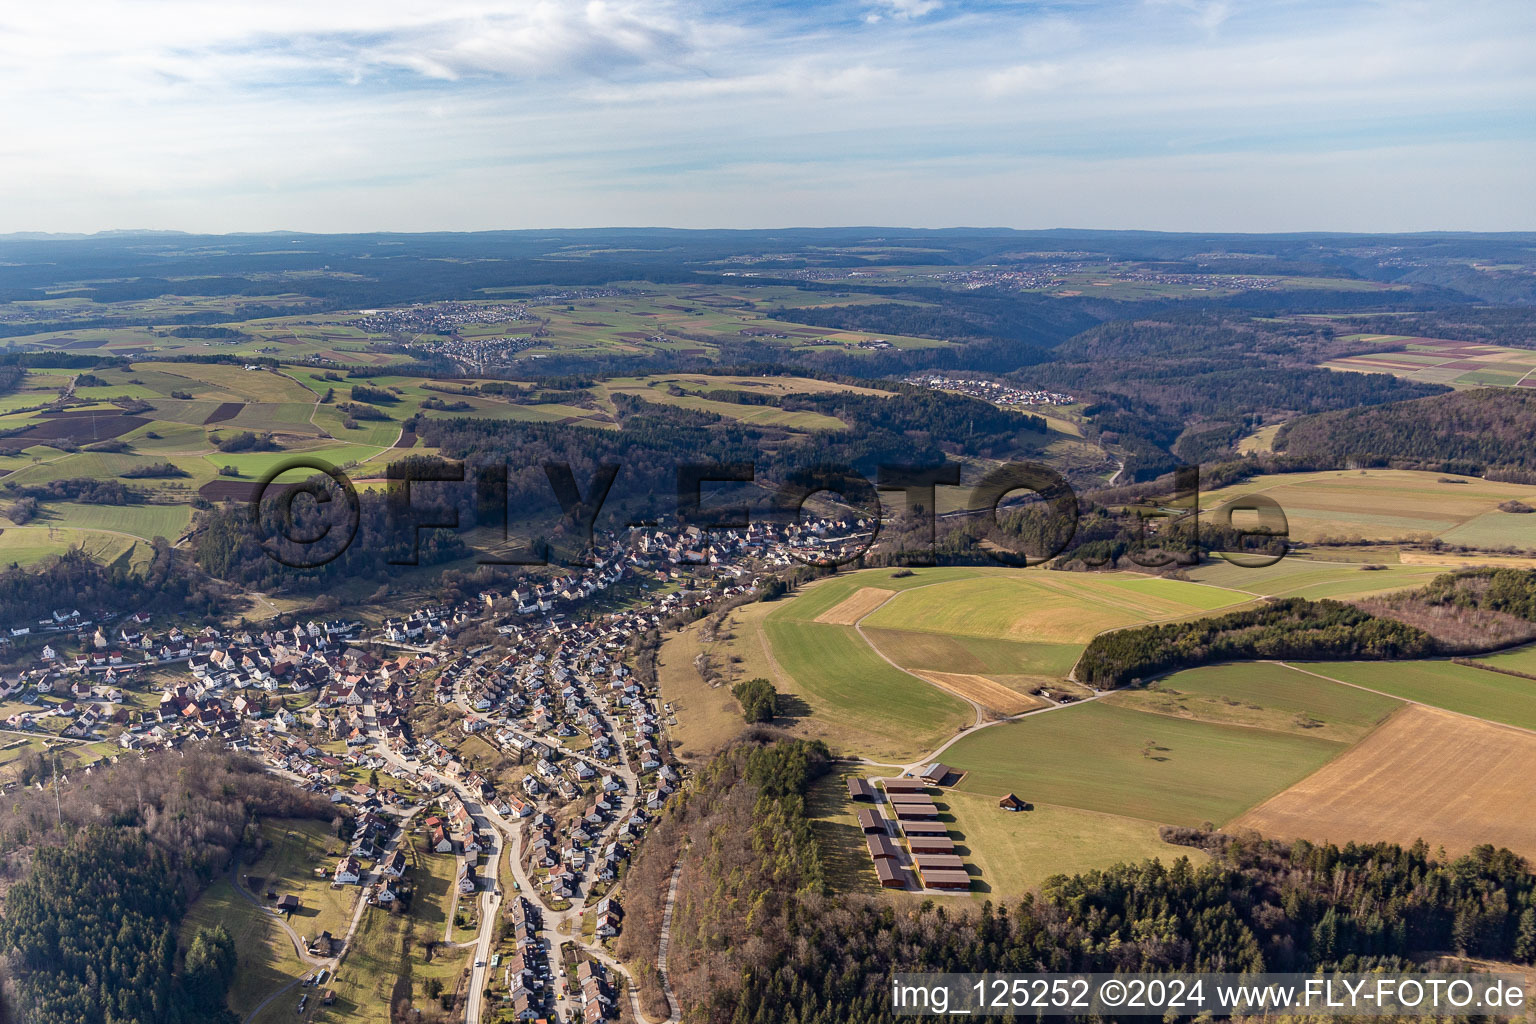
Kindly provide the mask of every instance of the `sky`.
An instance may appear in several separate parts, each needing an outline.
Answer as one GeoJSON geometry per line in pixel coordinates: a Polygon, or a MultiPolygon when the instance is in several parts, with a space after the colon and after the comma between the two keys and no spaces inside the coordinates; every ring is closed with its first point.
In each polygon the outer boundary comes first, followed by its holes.
{"type": "Polygon", "coordinates": [[[1536,230],[1536,4],[1526,0],[982,0],[833,0],[750,4],[680,0],[15,0],[0,6],[0,232],[152,228],[197,231],[403,231],[616,226],[755,227],[844,225],[1062,227],[1219,231],[1536,230]]]}

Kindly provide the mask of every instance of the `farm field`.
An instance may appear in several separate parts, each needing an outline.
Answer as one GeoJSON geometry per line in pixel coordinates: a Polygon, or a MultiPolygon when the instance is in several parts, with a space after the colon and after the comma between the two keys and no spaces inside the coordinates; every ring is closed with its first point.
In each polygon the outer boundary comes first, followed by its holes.
{"type": "Polygon", "coordinates": [[[1322,365],[1329,369],[1374,373],[1388,373],[1409,379],[1461,387],[1484,386],[1531,386],[1525,381],[1536,369],[1536,354],[1528,349],[1515,349],[1473,342],[1419,337],[1379,336],[1346,336],[1345,340],[1357,337],[1378,341],[1393,341],[1398,347],[1391,351],[1375,352],[1333,360],[1322,365]]]}
{"type": "Polygon", "coordinates": [[[838,625],[854,625],[886,601],[895,596],[896,592],[876,587],[862,587],[848,597],[816,617],[815,622],[838,625]]]}
{"type": "Polygon", "coordinates": [[[1025,676],[1053,679],[1064,677],[1071,671],[1082,651],[1082,645],[1023,642],[971,637],[960,637],[898,629],[881,629],[867,626],[861,629],[870,643],[893,661],[912,671],[945,671],[981,674],[992,677],[1025,676]]]}
{"type": "Polygon", "coordinates": [[[954,695],[1003,716],[1014,715],[1036,708],[1047,706],[1049,702],[1020,692],[1001,682],[976,673],[962,673],[927,670],[909,670],[913,674],[954,695]]]}
{"type": "MultiPolygon", "coordinates": [[[[819,692],[822,676],[810,674],[804,681],[788,672],[771,653],[765,622],[771,614],[792,610],[794,602],[754,602],[731,611],[719,638],[711,643],[701,642],[702,620],[667,638],[658,657],[658,677],[662,700],[675,703],[678,724],[666,727],[686,760],[704,760],[739,733],[746,726],[728,688],[732,683],[756,677],[769,678],[780,693],[781,715],[773,724],[795,736],[824,741],[835,750],[891,760],[919,756],[918,742],[883,720],[878,714],[849,712],[819,692]],[[709,654],[711,666],[726,682],[717,688],[706,684],[694,666],[694,658],[703,651],[709,654]]],[[[927,684],[887,665],[870,655],[903,690],[952,708],[955,725],[973,720],[971,709],[927,684]]],[[[920,725],[938,743],[953,733],[935,731],[930,722],[920,725]]]]}
{"type": "MultiPolygon", "coordinates": [[[[71,502],[58,502],[45,505],[45,511],[26,525],[42,527],[52,525],[93,530],[108,530],[129,534],[149,540],[160,535],[173,541],[185,530],[190,520],[191,510],[188,505],[160,504],[142,504],[119,506],[94,505],[71,502]]],[[[4,528],[10,521],[0,517],[0,528],[4,528]]]]}
{"type": "Polygon", "coordinates": [[[1073,574],[1026,570],[974,580],[961,580],[896,596],[862,621],[868,627],[1040,643],[1085,643],[1102,630],[1144,622],[1178,618],[1246,603],[1247,595],[1183,582],[1125,574],[1073,574]]]}
{"type": "Polygon", "coordinates": [[[1324,680],[1279,664],[1261,662],[1200,667],[1175,673],[1143,689],[1122,690],[1105,699],[1112,705],[1181,718],[1238,725],[1350,743],[1362,738],[1402,705],[1402,701],[1324,680]]]}
{"type": "Polygon", "coordinates": [[[936,746],[972,719],[971,709],[964,702],[884,661],[850,626],[827,625],[770,614],[763,624],[776,663],[801,686],[815,715],[867,734],[876,745],[856,751],[864,756],[896,762],[909,760],[936,746]]]}
{"type": "Polygon", "coordinates": [[[793,599],[782,603],[783,617],[806,621],[812,621],[861,589],[867,587],[899,592],[938,583],[970,579],[1015,571],[985,567],[938,567],[911,569],[911,575],[898,577],[888,570],[867,570],[846,573],[824,578],[802,588],[794,594],[793,599]]]}
{"type": "Polygon", "coordinates": [[[1078,688],[1065,681],[1088,639],[1104,629],[1196,615],[1249,602],[1250,596],[1222,588],[1128,573],[1087,575],[987,567],[947,567],[912,570],[908,576],[873,569],[824,580],[806,588],[766,618],[764,634],[772,650],[770,678],[790,677],[806,694],[815,718],[829,715],[870,734],[893,730],[908,736],[908,744],[879,743],[880,754],[859,750],[868,756],[901,759],[923,740],[939,739],[957,726],[949,693],[1005,716],[1042,706],[1032,692],[1045,687],[1075,692],[1078,688]],[[917,705],[913,686],[938,689],[947,702],[936,709],[917,705]],[[894,705],[870,699],[887,691],[905,695],[894,705]],[[949,718],[921,720],[928,713],[952,714],[949,718]]]}
{"type": "Polygon", "coordinates": [[[1275,437],[1283,423],[1274,423],[1263,427],[1240,439],[1236,445],[1237,451],[1242,454],[1268,453],[1272,451],[1275,437]]]}
{"type": "Polygon", "coordinates": [[[1478,657],[1475,661],[1499,669],[1536,675],[1536,644],[1527,646],[1504,652],[1478,657]]]}
{"type": "Polygon", "coordinates": [[[1411,701],[1474,717],[1527,729],[1536,729],[1536,680],[1459,665],[1448,661],[1399,661],[1395,662],[1358,662],[1296,663],[1297,667],[1320,675],[1380,691],[1411,701]]]}
{"type": "Polygon", "coordinates": [[[971,890],[980,899],[1019,899],[1052,875],[1081,873],[1123,863],[1156,858],[1167,864],[1186,856],[1196,865],[1209,862],[1209,855],[1200,850],[1166,843],[1160,838],[1157,824],[1140,819],[1038,802],[1027,812],[1003,812],[994,796],[951,790],[935,801],[947,805],[951,835],[980,873],[971,890]]]}
{"type": "Polygon", "coordinates": [[[1536,501],[1536,487],[1493,482],[1471,477],[1415,471],[1374,469],[1263,475],[1201,494],[1201,507],[1208,510],[1238,497],[1261,493],[1277,502],[1286,514],[1290,539],[1305,542],[1324,540],[1428,540],[1438,537],[1448,539],[1456,529],[1486,516],[1477,530],[1498,533],[1505,527],[1488,525],[1506,519],[1529,532],[1536,532],[1536,524],[1521,524],[1522,516],[1496,511],[1499,504],[1510,499],[1536,501]]]}
{"type": "Polygon", "coordinates": [[[72,548],[79,547],[101,563],[112,564],[126,557],[131,565],[141,566],[149,561],[151,552],[147,544],[134,538],[114,533],[65,527],[28,526],[24,527],[0,526],[0,565],[7,566],[13,564],[29,566],[51,556],[62,554],[72,548]]]}
{"type": "Polygon", "coordinates": [[[1178,825],[1224,822],[1308,775],[1346,748],[1342,743],[1284,732],[1156,715],[1095,700],[983,729],[958,741],[943,754],[944,762],[966,772],[957,789],[995,799],[1011,790],[1022,799],[1178,825]]]}
{"type": "MultiPolygon", "coordinates": [[[[762,382],[754,378],[713,378],[693,379],[674,377],[652,377],[629,381],[621,379],[606,382],[593,389],[610,402],[613,394],[637,396],[648,401],[708,412],[746,423],[797,430],[844,430],[847,425],[835,417],[804,410],[784,410],[771,405],[755,405],[709,399],[702,396],[702,392],[713,390],[736,390],[768,395],[795,394],[796,390],[761,387],[762,382]],[[685,394],[672,394],[668,386],[680,388],[685,394]]],[[[849,388],[861,392],[888,396],[889,392],[875,392],[860,388],[849,388]]],[[[815,390],[845,390],[840,388],[820,388],[815,390]]],[[[809,393],[814,389],[806,388],[801,393],[809,393]]]]}
{"type": "MultiPolygon", "coordinates": [[[[1189,568],[1186,573],[1190,579],[1253,594],[1279,598],[1340,599],[1422,586],[1448,569],[1442,565],[1401,564],[1389,561],[1363,562],[1321,561],[1292,553],[1272,565],[1258,568],[1246,567],[1219,560],[1189,568]],[[1377,566],[1366,570],[1365,565],[1377,566]]],[[[1383,559],[1391,557],[1387,554],[1369,553],[1383,559]]]]}
{"type": "Polygon", "coordinates": [[[1231,826],[1255,829],[1268,836],[1340,843],[1386,841],[1407,845],[1421,838],[1455,856],[1483,842],[1504,846],[1528,858],[1536,855],[1536,735],[1423,707],[1407,707],[1356,747],[1312,775],[1236,819],[1231,826]]]}

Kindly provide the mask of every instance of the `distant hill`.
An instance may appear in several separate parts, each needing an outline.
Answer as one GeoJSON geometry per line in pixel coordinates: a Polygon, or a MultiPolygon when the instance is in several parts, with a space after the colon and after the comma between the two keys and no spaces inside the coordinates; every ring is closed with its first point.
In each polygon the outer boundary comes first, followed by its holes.
{"type": "Polygon", "coordinates": [[[1277,453],[1317,465],[1394,466],[1470,473],[1500,478],[1536,477],[1536,394],[1516,387],[1462,391],[1419,399],[1310,415],[1293,421],[1278,432],[1274,446],[1277,453]]]}

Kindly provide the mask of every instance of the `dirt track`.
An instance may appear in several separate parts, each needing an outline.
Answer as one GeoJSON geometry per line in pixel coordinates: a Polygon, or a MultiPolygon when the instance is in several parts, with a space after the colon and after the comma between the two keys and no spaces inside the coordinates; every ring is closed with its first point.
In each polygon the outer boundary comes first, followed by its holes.
{"type": "Polygon", "coordinates": [[[814,621],[820,623],[840,625],[854,625],[861,619],[894,595],[894,591],[867,587],[860,589],[820,615],[814,621]]]}
{"type": "Polygon", "coordinates": [[[908,670],[914,674],[958,696],[1004,714],[1010,715],[1044,706],[1046,702],[1037,700],[982,675],[963,673],[953,673],[919,670],[908,670]]]}

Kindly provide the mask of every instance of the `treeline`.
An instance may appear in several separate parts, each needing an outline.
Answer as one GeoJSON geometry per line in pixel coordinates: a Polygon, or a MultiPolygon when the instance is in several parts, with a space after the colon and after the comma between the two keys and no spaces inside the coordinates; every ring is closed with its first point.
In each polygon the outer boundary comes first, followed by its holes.
{"type": "Polygon", "coordinates": [[[398,403],[399,397],[386,389],[357,384],[352,384],[350,392],[353,401],[380,404],[398,403]]]}
{"type": "Polygon", "coordinates": [[[1398,621],[1376,617],[1350,605],[1330,600],[1314,601],[1292,598],[1267,603],[1262,607],[1191,621],[1118,630],[1098,635],[1087,645],[1074,672],[1077,680],[1099,688],[1115,688],[1168,671],[1217,662],[1265,659],[1407,659],[1434,653],[1434,640],[1425,631],[1398,621]]]}
{"type": "Polygon", "coordinates": [[[1413,595],[1420,601],[1430,605],[1441,605],[1501,613],[1536,623],[1536,570],[1504,568],[1481,568],[1440,575],[1413,595]]]}
{"type": "Polygon", "coordinates": [[[1422,399],[1333,412],[1302,418],[1283,426],[1275,438],[1274,449],[1288,457],[1318,464],[1358,467],[1386,466],[1463,473],[1536,483],[1536,396],[1520,388],[1470,389],[1422,399]]]}
{"type": "Polygon", "coordinates": [[[228,453],[278,451],[281,447],[269,432],[259,434],[249,431],[243,431],[236,434],[218,439],[214,444],[220,452],[228,453]]]}
{"type": "Polygon", "coordinates": [[[71,501],[90,504],[119,506],[144,502],[146,495],[141,489],[123,484],[116,480],[81,477],[59,479],[32,485],[20,485],[10,482],[0,485],[7,495],[41,501],[71,501]]]}
{"type": "Polygon", "coordinates": [[[356,402],[339,402],[335,407],[351,420],[386,421],[393,418],[387,412],[372,405],[356,402]]]}
{"type": "Polygon", "coordinates": [[[31,1024],[111,1024],[141,1022],[233,1021],[233,1014],[223,1007],[223,990],[214,1005],[191,1008],[173,985],[177,924],[185,910],[185,901],[165,856],[135,835],[98,828],[78,835],[67,846],[41,850],[30,875],[9,890],[0,933],[16,983],[18,1009],[31,1024]]]}
{"type": "Polygon", "coordinates": [[[1444,309],[1371,317],[1351,318],[1351,329],[1364,333],[1399,336],[1426,337],[1520,347],[1536,347],[1536,309],[1529,305],[1494,307],[1483,305],[1464,305],[1444,309]]]}
{"type": "Polygon", "coordinates": [[[179,326],[171,329],[167,332],[169,336],[179,338],[191,338],[234,341],[247,337],[243,332],[232,328],[209,326],[179,326]]]}
{"type": "Polygon", "coordinates": [[[190,477],[189,472],[170,462],[158,462],[128,468],[122,471],[119,475],[125,478],[136,479],[190,477]]]}
{"type": "MultiPolygon", "coordinates": [[[[828,772],[831,756],[820,741],[785,740],[770,732],[754,732],[704,766],[667,808],[636,855],[626,881],[626,926],[617,941],[620,954],[638,967],[643,997],[653,1010],[666,1014],[655,969],[657,942],[673,866],[682,865],[671,931],[668,978],[688,1009],[721,1004],[726,1016],[708,1012],[709,1019],[731,1020],[729,1006],[721,1003],[755,967],[770,965],[776,951],[792,943],[793,903],[824,890],[825,878],[817,843],[805,809],[805,795],[813,781],[828,772]]],[[[772,1020],[794,1019],[780,1014],[772,1020]]]]}
{"type": "MultiPolygon", "coordinates": [[[[470,551],[453,531],[421,530],[414,560],[412,532],[393,529],[385,495],[367,491],[358,493],[358,529],[350,544],[324,565],[300,568],[340,549],[340,543],[316,547],[292,543],[285,537],[342,537],[341,520],[329,518],[333,506],[342,507],[346,500],[338,496],[324,503],[298,499],[291,503],[292,522],[285,520],[281,501],[263,501],[259,523],[252,523],[249,503],[230,502],[199,512],[194,553],[198,565],[213,577],[257,589],[288,587],[313,590],[353,579],[384,579],[397,576],[403,564],[435,565],[467,556],[470,551]],[[265,541],[284,560],[278,561],[262,546],[265,541]]],[[[442,504],[422,500],[419,495],[413,498],[413,511],[429,519],[442,504]]]]}
{"type": "MultiPolygon", "coordinates": [[[[12,351],[0,352],[0,367],[18,367],[24,369],[32,367],[41,367],[75,369],[129,369],[132,363],[127,357],[53,350],[43,351],[12,351]]],[[[37,329],[28,327],[23,333],[29,333],[37,329]]],[[[1,333],[14,333],[7,331],[1,333]]]]}
{"type": "Polygon", "coordinates": [[[189,899],[224,870],[238,845],[260,845],[259,818],[266,816],[331,818],[329,803],[271,778],[255,761],[200,743],[181,752],[129,758],[51,793],[32,788],[15,791],[0,815],[7,893],[0,928],[0,946],[5,949],[6,992],[15,1018],[34,1024],[192,1024],[234,1021],[224,1002],[236,968],[236,950],[223,928],[199,929],[179,959],[176,936],[189,899]]]}
{"type": "Polygon", "coordinates": [[[942,442],[963,446],[967,454],[999,454],[1019,449],[1026,434],[1045,435],[1048,425],[1043,417],[1001,408],[981,400],[935,390],[900,385],[891,394],[878,396],[846,391],[787,395],[778,404],[786,411],[809,410],[842,419],[857,431],[909,434],[920,431],[942,442]]]}

